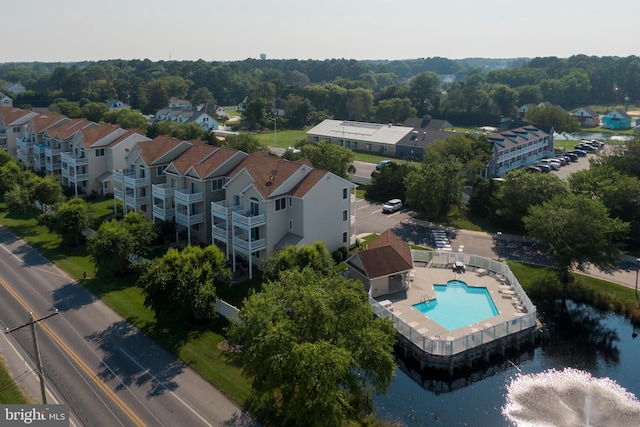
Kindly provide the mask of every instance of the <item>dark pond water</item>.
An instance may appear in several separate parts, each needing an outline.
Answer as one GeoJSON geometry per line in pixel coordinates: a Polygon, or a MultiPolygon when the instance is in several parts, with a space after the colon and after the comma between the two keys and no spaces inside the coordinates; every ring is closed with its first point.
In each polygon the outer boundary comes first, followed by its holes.
{"type": "Polygon", "coordinates": [[[486,426],[490,427],[513,426],[502,414],[502,409],[506,402],[506,387],[517,374],[539,373],[552,368],[559,370],[569,367],[586,371],[596,378],[608,377],[636,396],[640,397],[640,337],[634,338],[633,326],[621,316],[599,313],[586,306],[578,306],[568,303],[564,311],[560,304],[545,313],[552,312],[549,324],[556,324],[551,340],[545,344],[513,356],[508,360],[499,361],[480,372],[452,381],[439,381],[427,378],[411,370],[411,376],[399,369],[387,396],[375,396],[376,413],[383,418],[409,426],[486,426]]]}

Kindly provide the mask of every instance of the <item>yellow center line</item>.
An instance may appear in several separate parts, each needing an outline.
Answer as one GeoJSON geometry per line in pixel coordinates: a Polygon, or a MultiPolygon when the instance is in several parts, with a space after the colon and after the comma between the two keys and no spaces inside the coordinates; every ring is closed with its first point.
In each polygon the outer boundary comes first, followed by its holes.
{"type": "MultiPolygon", "coordinates": [[[[138,426],[145,426],[145,423],[109,388],[107,384],[102,381],[97,375],[50,327],[43,322],[40,325],[60,348],[69,356],[88,377],[92,379],[97,386],[104,391],[113,402],[117,406],[138,426]]],[[[34,318],[39,318],[34,311],[8,284],[4,279],[0,278],[0,283],[23,307],[27,311],[33,313],[34,318]]]]}

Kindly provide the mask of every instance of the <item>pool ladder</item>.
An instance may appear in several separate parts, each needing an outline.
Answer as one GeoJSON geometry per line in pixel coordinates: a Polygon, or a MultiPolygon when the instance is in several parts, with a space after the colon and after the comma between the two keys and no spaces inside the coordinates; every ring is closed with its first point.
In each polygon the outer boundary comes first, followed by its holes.
{"type": "Polygon", "coordinates": [[[428,296],[426,293],[421,295],[420,301],[423,302],[429,301],[428,296]]]}

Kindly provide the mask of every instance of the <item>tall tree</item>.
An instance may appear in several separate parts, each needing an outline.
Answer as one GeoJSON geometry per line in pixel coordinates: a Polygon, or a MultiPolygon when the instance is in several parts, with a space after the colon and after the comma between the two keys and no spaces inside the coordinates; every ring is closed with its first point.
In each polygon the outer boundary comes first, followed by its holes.
{"type": "Polygon", "coordinates": [[[239,357],[244,372],[251,380],[254,401],[264,408],[267,422],[276,425],[336,426],[360,420],[372,412],[371,393],[382,393],[389,387],[396,366],[393,351],[395,333],[390,320],[373,316],[365,291],[360,282],[345,279],[337,275],[328,276],[306,268],[283,272],[277,281],[267,282],[262,291],[249,296],[228,332],[230,342],[240,345],[239,357]]]}
{"type": "Polygon", "coordinates": [[[580,125],[578,121],[563,109],[557,106],[535,106],[527,111],[525,118],[529,123],[548,125],[552,125],[557,132],[575,132],[580,129],[580,125]]]}
{"type": "Polygon", "coordinates": [[[226,255],[216,246],[211,245],[204,248],[197,246],[187,246],[181,251],[175,248],[171,248],[160,258],[146,262],[143,266],[143,271],[137,283],[143,290],[145,297],[145,305],[153,309],[157,315],[172,318],[179,318],[188,313],[197,321],[215,318],[216,290],[216,284],[221,280],[227,281],[231,279],[231,273],[226,264],[226,255]]]}
{"type": "Polygon", "coordinates": [[[316,144],[305,144],[301,146],[302,156],[310,161],[315,168],[326,170],[346,179],[349,173],[355,173],[355,168],[353,164],[354,158],[354,153],[349,149],[338,146],[325,141],[321,141],[316,144]]]}
{"type": "Polygon", "coordinates": [[[231,135],[227,136],[222,144],[225,146],[237,149],[246,153],[251,153],[265,150],[256,136],[249,133],[241,133],[237,135],[231,135]]]}
{"type": "Polygon", "coordinates": [[[331,275],[335,273],[336,264],[333,258],[326,248],[323,242],[316,242],[312,245],[304,245],[300,247],[289,245],[270,258],[263,263],[263,269],[267,278],[274,280],[278,277],[281,272],[288,271],[295,269],[299,270],[308,267],[323,275],[331,275]]]}
{"type": "Polygon", "coordinates": [[[153,224],[143,214],[136,212],[128,212],[122,221],[113,220],[102,223],[94,235],[89,239],[88,250],[96,266],[100,268],[115,261],[118,272],[126,272],[133,257],[143,258],[149,255],[156,234],[153,224]]]}
{"type": "Polygon", "coordinates": [[[139,111],[127,108],[126,109],[122,109],[110,111],[104,114],[103,119],[104,123],[119,124],[124,129],[139,129],[144,134],[145,134],[149,125],[148,119],[139,111]]]}
{"type": "Polygon", "coordinates": [[[445,164],[436,162],[423,164],[419,171],[413,171],[408,174],[405,180],[406,190],[406,204],[417,210],[425,212],[428,218],[435,219],[447,214],[452,207],[460,202],[464,181],[462,174],[462,166],[460,162],[452,158],[445,164]],[[448,172],[453,173],[448,176],[448,172]]]}
{"type": "Polygon", "coordinates": [[[428,71],[417,74],[413,77],[409,83],[410,87],[410,96],[413,106],[420,117],[426,114],[431,114],[439,109],[440,105],[440,87],[442,80],[440,76],[434,72],[428,71]]]}
{"type": "Polygon", "coordinates": [[[82,234],[91,224],[93,220],[93,213],[90,205],[82,198],[74,198],[59,205],[54,211],[53,228],[56,233],[58,233],[67,244],[79,244],[82,234]]]}
{"type": "Polygon", "coordinates": [[[396,198],[406,201],[406,188],[405,183],[407,175],[416,169],[415,165],[408,163],[398,163],[394,162],[378,171],[374,171],[371,176],[371,183],[367,186],[366,193],[366,198],[380,201],[384,201],[396,198]]]}
{"type": "Polygon", "coordinates": [[[518,169],[508,172],[496,186],[495,199],[497,209],[494,214],[494,219],[501,224],[503,228],[518,232],[524,231],[524,225],[523,220],[532,206],[539,205],[550,200],[556,195],[565,196],[570,192],[567,183],[554,174],[535,174],[529,173],[522,169],[518,169]]]}
{"type": "Polygon", "coordinates": [[[574,269],[584,271],[590,264],[604,271],[612,271],[617,269],[623,255],[622,247],[630,224],[617,219],[610,218],[608,210],[601,201],[585,195],[559,195],[548,201],[531,207],[528,214],[523,220],[528,234],[542,243],[549,258],[558,269],[560,279],[566,285],[570,279],[569,272],[574,269]]]}

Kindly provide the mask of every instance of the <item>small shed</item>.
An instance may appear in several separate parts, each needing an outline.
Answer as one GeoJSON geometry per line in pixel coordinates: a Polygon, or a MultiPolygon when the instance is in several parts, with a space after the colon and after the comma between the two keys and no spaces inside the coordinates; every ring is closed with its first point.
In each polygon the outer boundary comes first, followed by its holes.
{"type": "Polygon", "coordinates": [[[413,260],[410,246],[391,231],[387,230],[370,243],[367,249],[357,252],[345,261],[348,268],[348,276],[352,279],[361,280],[371,297],[376,297],[406,290],[410,283],[410,273],[413,268],[413,260]]]}

